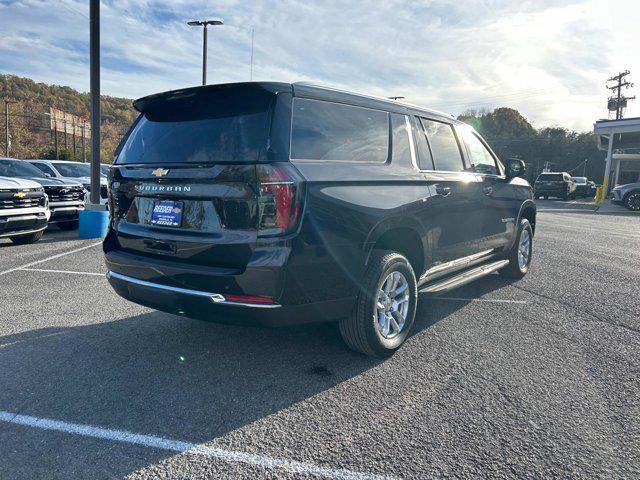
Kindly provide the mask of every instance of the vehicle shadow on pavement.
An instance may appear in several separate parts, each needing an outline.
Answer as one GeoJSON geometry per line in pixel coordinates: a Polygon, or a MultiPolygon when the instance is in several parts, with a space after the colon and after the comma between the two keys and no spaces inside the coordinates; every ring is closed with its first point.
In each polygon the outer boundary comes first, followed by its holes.
{"type": "MultiPolygon", "coordinates": [[[[191,320],[159,312],[152,312],[111,321],[74,327],[48,327],[0,337],[0,410],[63,421],[199,443],[212,442],[223,447],[234,440],[220,437],[286,409],[358,376],[384,362],[352,352],[345,347],[336,328],[326,324],[279,328],[244,327],[191,320]]],[[[144,455],[136,454],[114,463],[108,455],[91,457],[101,471],[120,477],[173,456],[174,452],[146,449],[144,455]]],[[[467,302],[445,302],[422,294],[414,332],[418,334],[465,306],[467,302]]],[[[478,296],[506,286],[509,282],[496,275],[455,291],[456,296],[478,296]]],[[[56,448],[46,448],[34,460],[44,468],[58,462],[56,448]]],[[[8,472],[21,462],[8,453],[0,463],[8,472]]],[[[108,452],[112,445],[105,444],[104,450],[108,452]]]]}
{"type": "MultiPolygon", "coordinates": [[[[0,337],[0,410],[64,421],[194,442],[209,442],[230,432],[280,411],[350,379],[377,365],[380,361],[351,352],[343,345],[335,328],[325,324],[280,328],[240,327],[190,320],[158,312],[152,312],[108,322],[77,327],[51,327],[0,337]]],[[[149,451],[142,464],[125,466],[103,465],[117,477],[167,456],[173,452],[149,451]]]]}

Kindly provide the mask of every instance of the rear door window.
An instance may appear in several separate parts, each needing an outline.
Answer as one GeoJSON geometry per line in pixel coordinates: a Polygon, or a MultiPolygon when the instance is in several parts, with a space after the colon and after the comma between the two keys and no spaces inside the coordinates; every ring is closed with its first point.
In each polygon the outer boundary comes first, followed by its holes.
{"type": "Polygon", "coordinates": [[[294,98],[291,146],[291,158],[301,160],[315,160],[383,163],[387,160],[389,152],[389,114],[383,111],[343,104],[300,98],[294,98]]]}
{"type": "Polygon", "coordinates": [[[421,118],[421,122],[427,137],[436,170],[457,172],[465,170],[461,151],[456,137],[452,125],[444,122],[421,118]]]}
{"type": "Polygon", "coordinates": [[[421,170],[433,170],[435,169],[432,156],[431,151],[427,142],[426,135],[422,126],[418,118],[416,116],[414,123],[414,127],[415,133],[414,137],[416,140],[416,152],[418,167],[421,170]]]}
{"type": "Polygon", "coordinates": [[[395,114],[391,114],[392,138],[392,162],[395,164],[411,165],[412,161],[410,144],[409,139],[409,131],[407,127],[407,118],[405,115],[395,114]]]}

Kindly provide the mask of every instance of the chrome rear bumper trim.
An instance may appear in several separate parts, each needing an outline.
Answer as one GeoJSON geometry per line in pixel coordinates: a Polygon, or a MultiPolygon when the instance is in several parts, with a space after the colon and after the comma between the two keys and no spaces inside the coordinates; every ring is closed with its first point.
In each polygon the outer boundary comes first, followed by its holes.
{"type": "Polygon", "coordinates": [[[282,307],[278,304],[259,304],[228,301],[223,294],[186,289],[159,284],[123,275],[109,270],[106,274],[107,279],[114,278],[126,282],[157,289],[181,294],[209,299],[214,304],[255,308],[264,308],[268,309],[282,307]]]}

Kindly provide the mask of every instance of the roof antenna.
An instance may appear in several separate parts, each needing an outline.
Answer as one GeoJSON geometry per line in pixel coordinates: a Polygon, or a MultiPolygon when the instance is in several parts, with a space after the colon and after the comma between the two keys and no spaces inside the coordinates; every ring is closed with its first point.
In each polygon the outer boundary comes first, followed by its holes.
{"type": "Polygon", "coordinates": [[[405,99],[405,97],[403,96],[392,96],[387,98],[390,98],[388,99],[394,100],[405,99]]]}
{"type": "Polygon", "coordinates": [[[254,29],[252,26],[251,33],[251,51],[250,70],[250,81],[252,81],[253,73],[253,68],[254,48],[254,29]]]}

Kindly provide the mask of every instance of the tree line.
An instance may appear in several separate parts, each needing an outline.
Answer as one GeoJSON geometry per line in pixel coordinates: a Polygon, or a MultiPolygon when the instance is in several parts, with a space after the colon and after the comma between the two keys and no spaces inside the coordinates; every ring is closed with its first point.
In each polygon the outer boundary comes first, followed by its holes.
{"type": "Polygon", "coordinates": [[[575,176],[586,176],[598,183],[602,182],[603,177],[605,154],[597,149],[597,141],[594,132],[577,132],[561,127],[548,127],[536,129],[515,109],[503,107],[490,111],[470,111],[458,116],[458,119],[474,127],[487,141],[500,158],[518,157],[526,162],[529,180],[534,180],[544,167],[545,162],[549,162],[552,171],[566,171],[575,176]]]}
{"type": "MultiPolygon", "coordinates": [[[[548,161],[553,171],[567,171],[577,176],[584,174],[597,182],[601,182],[604,168],[604,153],[597,150],[595,135],[591,132],[576,132],[560,127],[550,127],[536,129],[515,109],[503,107],[490,111],[468,111],[457,118],[478,130],[501,158],[518,157],[527,162],[529,179],[533,181],[548,161]]],[[[82,93],[66,86],[49,85],[13,75],[1,74],[0,79],[0,98],[11,100],[10,111],[11,156],[18,158],[55,158],[54,135],[50,128],[50,119],[45,115],[50,106],[89,119],[89,93],[82,93]]],[[[115,149],[137,115],[133,108],[131,99],[106,96],[102,96],[101,162],[111,163],[115,149]]],[[[73,159],[72,139],[68,134],[65,148],[63,132],[58,132],[59,158],[73,159]]],[[[76,138],[75,160],[82,160],[81,139],[76,138]]],[[[0,152],[4,152],[5,135],[0,135],[0,152]]],[[[90,142],[86,141],[88,159],[90,142]]]]}

